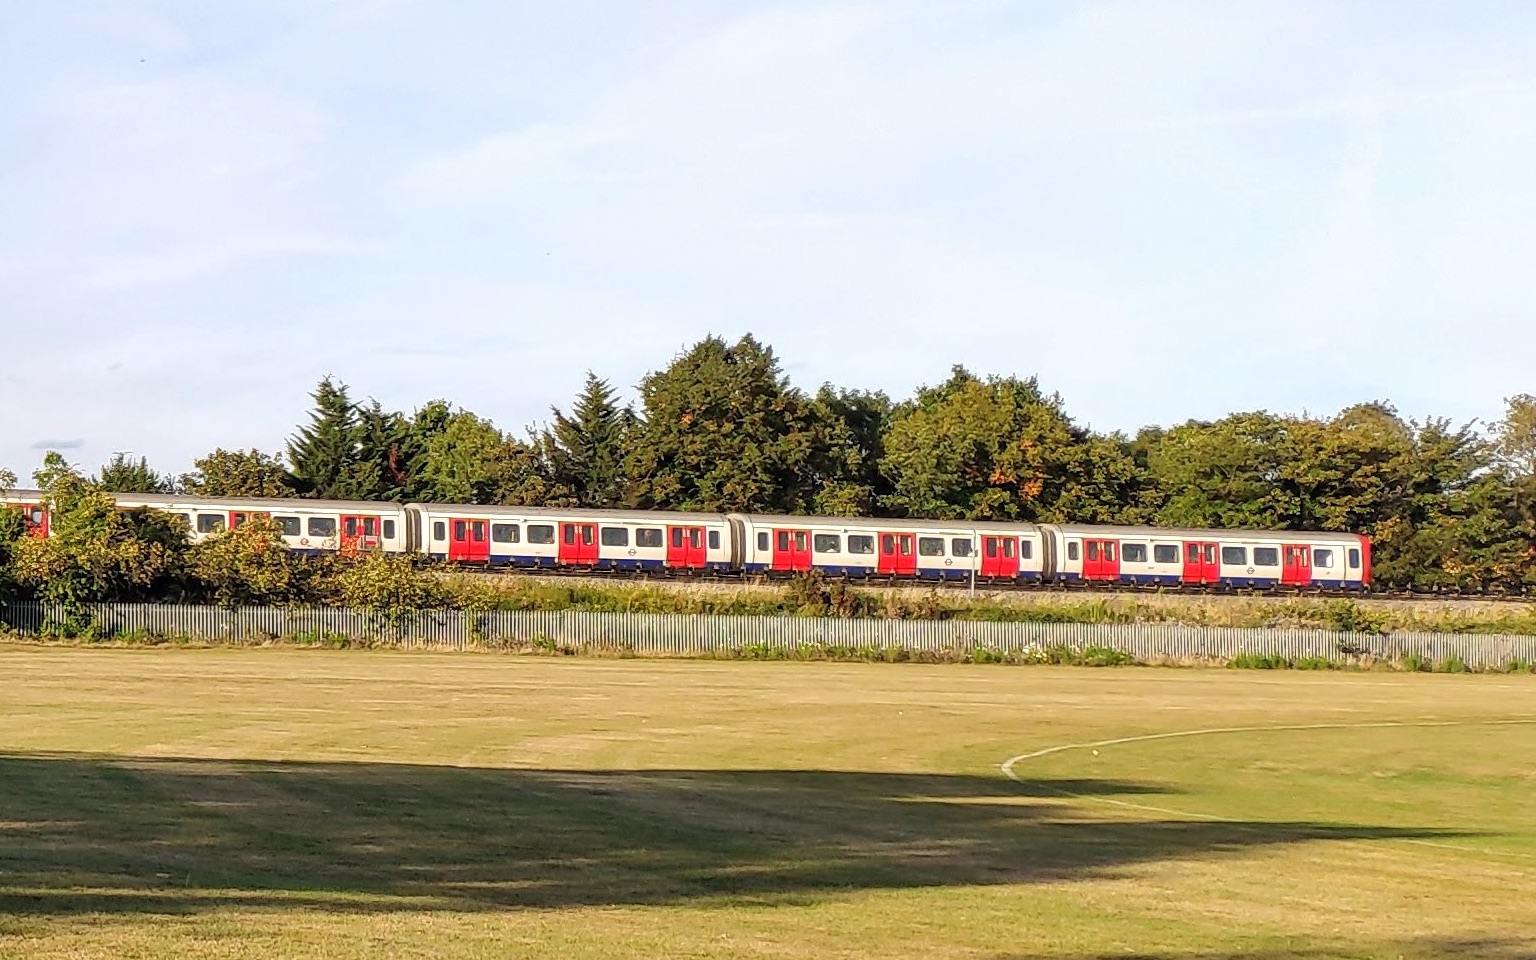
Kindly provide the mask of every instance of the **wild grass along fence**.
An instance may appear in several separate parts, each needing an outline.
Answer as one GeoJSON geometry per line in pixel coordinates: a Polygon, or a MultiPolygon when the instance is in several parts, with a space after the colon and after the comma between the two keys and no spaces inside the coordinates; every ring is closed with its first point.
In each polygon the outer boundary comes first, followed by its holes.
{"type": "MultiPolygon", "coordinates": [[[[573,611],[424,611],[393,618],[353,609],[101,604],[90,606],[93,633],[99,637],[178,638],[247,643],[274,640],[454,649],[536,647],[655,656],[797,655],[822,650],[908,651],[914,654],[983,650],[1000,655],[1059,649],[1110,648],[1141,662],[1201,659],[1229,660],[1241,656],[1336,661],[1364,658],[1393,661],[1457,662],[1474,671],[1536,661],[1536,637],[1421,633],[1363,634],[1308,630],[1203,627],[1161,623],[1132,625],[645,614],[573,611]]],[[[41,634],[65,618],[61,607],[19,602],[0,609],[0,622],[22,634],[41,634]]]]}

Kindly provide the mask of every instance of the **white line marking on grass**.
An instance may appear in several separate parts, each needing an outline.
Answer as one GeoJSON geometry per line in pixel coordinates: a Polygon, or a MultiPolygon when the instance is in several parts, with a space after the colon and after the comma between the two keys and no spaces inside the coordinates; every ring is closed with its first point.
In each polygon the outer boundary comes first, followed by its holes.
{"type": "MultiPolygon", "coordinates": [[[[1326,723],[1204,728],[1057,745],[1011,757],[1000,765],[1001,772],[1009,779],[1022,784],[1027,782],[1015,772],[1015,767],[1022,762],[1072,750],[1092,749],[1096,755],[1099,747],[1181,738],[1225,734],[1281,731],[1340,730],[1394,728],[1432,728],[1465,726],[1536,725],[1536,717],[1464,721],[1385,721],[1350,723],[1326,723]]],[[[1207,821],[1237,824],[1245,821],[1220,815],[1161,807],[1076,792],[1037,781],[1031,785],[1068,797],[1120,807],[1207,821]]],[[[1468,847],[1411,838],[1396,838],[1406,843],[1461,852],[1470,852],[1525,859],[1536,859],[1536,855],[1517,852],[1468,847]]]]}

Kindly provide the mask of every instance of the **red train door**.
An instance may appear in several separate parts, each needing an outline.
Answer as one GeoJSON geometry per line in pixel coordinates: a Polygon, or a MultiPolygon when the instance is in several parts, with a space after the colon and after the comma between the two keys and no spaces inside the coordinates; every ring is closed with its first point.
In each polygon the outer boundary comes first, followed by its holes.
{"type": "Polygon", "coordinates": [[[351,515],[341,517],[341,528],[339,542],[340,548],[344,551],[352,551],[376,549],[380,548],[379,527],[379,518],[372,516],[351,515]]]}
{"type": "Polygon", "coordinates": [[[910,533],[881,533],[879,537],[879,552],[878,573],[889,575],[915,575],[917,566],[915,547],[915,535],[910,533]]]}
{"type": "Polygon", "coordinates": [[[562,523],[560,544],[558,550],[558,563],[568,565],[595,565],[598,559],[598,548],[596,523],[562,523]]]}
{"type": "Polygon", "coordinates": [[[49,521],[47,509],[40,505],[32,505],[23,504],[12,506],[22,514],[26,532],[29,536],[45,538],[49,535],[49,521]]]}
{"type": "Polygon", "coordinates": [[[1214,543],[1187,542],[1183,543],[1184,559],[1182,582],[1194,584],[1214,584],[1220,582],[1220,568],[1218,560],[1218,545],[1214,543]]]}
{"type": "Polygon", "coordinates": [[[1111,540],[1086,540],[1084,543],[1085,551],[1083,567],[1083,578],[1087,580],[1119,580],[1118,542],[1111,540]]]}
{"type": "Polygon", "coordinates": [[[811,569],[811,557],[810,534],[808,530],[774,530],[772,569],[786,571],[805,571],[811,569]]]}
{"type": "Polygon", "coordinates": [[[707,551],[705,545],[705,532],[703,527],[675,527],[668,527],[668,542],[666,562],[669,567],[691,569],[703,569],[707,562],[707,551]]]}
{"type": "Polygon", "coordinates": [[[983,536],[980,574],[983,577],[1011,578],[1017,576],[1019,570],[1018,537],[983,536]]]}
{"type": "Polygon", "coordinates": [[[1283,548],[1282,584],[1293,586],[1306,586],[1310,584],[1311,576],[1311,568],[1310,547],[1303,545],[1288,545],[1283,548]]]}
{"type": "Polygon", "coordinates": [[[1206,582],[1205,569],[1203,559],[1203,544],[1198,542],[1184,542],[1183,547],[1184,560],[1181,582],[1192,584],[1201,584],[1206,582]]]}
{"type": "Polygon", "coordinates": [[[453,519],[450,523],[450,533],[448,557],[449,561],[466,562],[487,562],[489,558],[489,541],[487,535],[487,520],[453,519]]]}

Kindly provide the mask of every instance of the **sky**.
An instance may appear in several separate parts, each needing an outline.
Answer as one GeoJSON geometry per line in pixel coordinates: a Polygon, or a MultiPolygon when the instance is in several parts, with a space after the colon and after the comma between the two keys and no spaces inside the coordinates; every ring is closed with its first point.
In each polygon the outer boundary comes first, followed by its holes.
{"type": "Polygon", "coordinates": [[[1497,419],[1505,397],[1536,386],[1536,3],[1393,0],[784,3],[545,2],[0,0],[0,464],[25,477],[51,447],[90,471],[121,450],[175,473],[214,447],[281,449],[327,374],[395,410],[443,397],[516,433],[569,402],[590,369],[625,391],[701,337],[752,334],[773,346],[794,383],[881,389],[900,399],[961,363],[977,373],[1037,376],[1079,422],[1108,432],[1256,409],[1325,415],[1356,402],[1388,400],[1407,416],[1497,419]]]}

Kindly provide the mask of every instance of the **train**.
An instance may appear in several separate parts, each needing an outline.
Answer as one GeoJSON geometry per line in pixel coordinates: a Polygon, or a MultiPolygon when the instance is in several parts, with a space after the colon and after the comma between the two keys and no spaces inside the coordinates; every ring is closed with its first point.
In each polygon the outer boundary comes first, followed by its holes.
{"type": "MultiPolygon", "coordinates": [[[[193,542],[220,534],[259,515],[272,518],[287,549],[310,554],[377,550],[468,567],[689,575],[783,575],[815,571],[834,577],[876,581],[963,581],[1002,586],[1123,585],[1142,587],[1367,590],[1371,582],[1371,542],[1367,536],[1346,533],[1197,529],[1014,522],[843,517],[291,499],[224,498],[113,493],[119,510],[159,510],[180,520],[193,542]]],[[[0,503],[22,511],[32,535],[49,536],[50,525],[45,495],[32,489],[0,492],[0,503]]]]}

